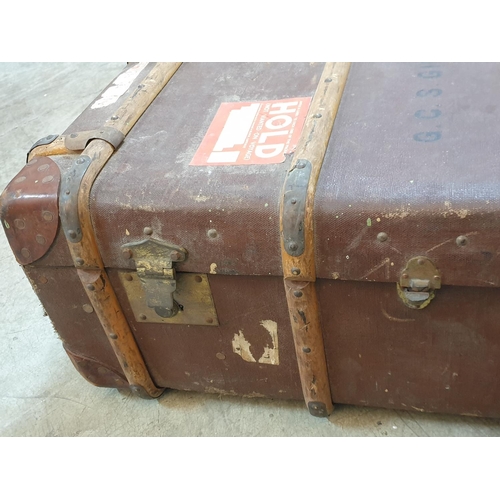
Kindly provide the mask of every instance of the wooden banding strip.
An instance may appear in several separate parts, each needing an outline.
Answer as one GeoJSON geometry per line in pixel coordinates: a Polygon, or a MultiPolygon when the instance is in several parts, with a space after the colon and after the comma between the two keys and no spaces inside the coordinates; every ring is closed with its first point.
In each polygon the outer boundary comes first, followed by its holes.
{"type": "Polygon", "coordinates": [[[72,154],[76,153],[66,148],[65,143],[65,136],[60,136],[48,145],[42,145],[38,146],[31,151],[28,156],[28,162],[36,156],[51,156],[72,154]]]}
{"type": "Polygon", "coordinates": [[[334,410],[329,382],[321,325],[319,306],[314,282],[316,278],[313,209],[317,183],[325,154],[350,67],[350,63],[326,63],[310,107],[299,142],[294,153],[294,160],[285,180],[280,211],[281,254],[285,289],[304,398],[311,414],[320,417],[326,417],[334,410]],[[290,182],[290,176],[296,176],[294,169],[310,169],[304,203],[303,219],[290,227],[300,227],[303,232],[304,250],[300,255],[292,256],[284,245],[290,242],[285,240],[283,220],[286,216],[287,207],[284,200],[290,198],[286,191],[292,184],[295,189],[300,189],[302,182],[290,182]]]}
{"type": "MultiPolygon", "coordinates": [[[[349,69],[351,63],[326,63],[310,107],[301,136],[296,148],[290,172],[295,169],[296,163],[301,160],[306,160],[310,162],[312,167],[307,190],[305,209],[304,226],[305,249],[302,255],[295,257],[288,254],[284,246],[284,242],[282,237],[282,256],[283,274],[285,278],[297,279],[301,281],[315,281],[316,275],[314,252],[313,213],[315,192],[317,183],[337,112],[342,96],[349,69]],[[300,269],[299,275],[293,273],[291,269],[300,269]]],[[[282,203],[280,217],[281,233],[283,233],[283,224],[284,208],[282,203]]]]}
{"type": "MultiPolygon", "coordinates": [[[[90,208],[90,196],[93,183],[114,151],[114,147],[102,139],[94,139],[81,154],[91,157],[92,161],[81,181],[78,197],[78,213],[82,236],[81,241],[74,243],[67,239],[68,245],[80,279],[130,385],[139,392],[151,397],[157,397],[164,391],[154,384],[135,339],[107,275],[99,250],[91,219],[90,208]]],[[[114,128],[126,135],[174,74],[182,63],[160,63],[155,65],[136,90],[113,115],[113,119],[106,120],[105,126],[114,128]]]]}

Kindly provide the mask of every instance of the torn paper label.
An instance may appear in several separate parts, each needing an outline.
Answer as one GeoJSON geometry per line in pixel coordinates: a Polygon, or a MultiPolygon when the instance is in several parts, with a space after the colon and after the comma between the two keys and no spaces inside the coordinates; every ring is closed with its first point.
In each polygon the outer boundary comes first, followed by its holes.
{"type": "Polygon", "coordinates": [[[268,364],[279,365],[278,337],[277,334],[277,322],[270,320],[263,320],[259,323],[269,332],[272,348],[268,344],[264,349],[264,353],[261,357],[258,362],[261,363],[268,364]]]}
{"type": "Polygon", "coordinates": [[[106,107],[116,102],[130,87],[141,71],[147,66],[148,62],[141,63],[138,63],[128,69],[116,78],[110,87],[105,90],[101,96],[91,107],[91,109],[97,109],[106,107]]]}
{"type": "Polygon", "coordinates": [[[239,333],[234,335],[232,342],[233,352],[237,354],[242,357],[244,361],[251,362],[257,362],[250,351],[250,344],[245,338],[242,330],[239,330],[239,333]]]}
{"type": "Polygon", "coordinates": [[[277,322],[270,320],[262,320],[260,324],[269,334],[269,340],[263,348],[263,353],[257,361],[250,350],[251,345],[244,335],[243,330],[239,330],[239,333],[234,335],[232,342],[233,352],[238,355],[244,360],[248,362],[257,362],[263,364],[279,365],[278,335],[277,334],[277,322]]]}

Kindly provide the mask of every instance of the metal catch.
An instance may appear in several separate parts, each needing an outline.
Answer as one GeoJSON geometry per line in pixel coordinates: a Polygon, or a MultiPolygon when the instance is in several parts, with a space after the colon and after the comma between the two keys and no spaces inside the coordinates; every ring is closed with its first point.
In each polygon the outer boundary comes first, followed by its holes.
{"type": "Polygon", "coordinates": [[[136,261],[137,275],[145,292],[147,305],[163,318],[171,318],[179,312],[179,304],[173,299],[177,286],[175,269],[173,267],[173,262],[181,262],[186,259],[187,253],[183,248],[151,238],[140,242],[123,245],[121,249],[131,251],[130,257],[136,261]]]}
{"type": "Polygon", "coordinates": [[[410,259],[402,273],[398,285],[398,293],[405,305],[413,309],[422,309],[429,305],[431,301],[435,296],[435,290],[441,288],[441,276],[435,265],[426,257],[421,256],[410,259]]]}

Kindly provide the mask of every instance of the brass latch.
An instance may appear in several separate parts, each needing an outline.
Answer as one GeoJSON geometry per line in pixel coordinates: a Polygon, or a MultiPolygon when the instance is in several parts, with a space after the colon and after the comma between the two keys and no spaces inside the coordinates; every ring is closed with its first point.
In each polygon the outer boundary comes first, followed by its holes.
{"type": "Polygon", "coordinates": [[[441,288],[441,276],[438,270],[433,263],[426,257],[421,256],[410,259],[402,273],[398,285],[398,294],[407,306],[414,309],[423,309],[428,305],[435,296],[435,290],[441,288]]]}
{"type": "Polygon", "coordinates": [[[151,238],[140,242],[123,245],[122,249],[131,253],[130,257],[135,260],[138,277],[144,290],[147,307],[152,309],[163,318],[171,318],[179,312],[181,306],[174,300],[174,293],[177,287],[176,274],[173,263],[185,261],[187,254],[186,250],[180,247],[151,238]]]}

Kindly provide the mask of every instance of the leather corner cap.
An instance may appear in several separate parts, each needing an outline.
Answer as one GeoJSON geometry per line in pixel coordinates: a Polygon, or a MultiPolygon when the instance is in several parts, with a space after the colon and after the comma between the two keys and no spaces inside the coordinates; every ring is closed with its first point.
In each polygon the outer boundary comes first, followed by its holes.
{"type": "Polygon", "coordinates": [[[0,210],[1,222],[12,250],[18,262],[23,265],[31,264],[45,255],[53,243],[57,233],[59,221],[58,204],[58,194],[61,177],[58,165],[51,159],[47,157],[34,157],[8,185],[0,197],[0,210]]]}

